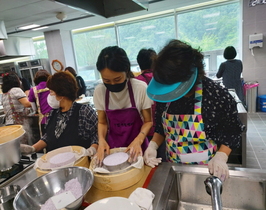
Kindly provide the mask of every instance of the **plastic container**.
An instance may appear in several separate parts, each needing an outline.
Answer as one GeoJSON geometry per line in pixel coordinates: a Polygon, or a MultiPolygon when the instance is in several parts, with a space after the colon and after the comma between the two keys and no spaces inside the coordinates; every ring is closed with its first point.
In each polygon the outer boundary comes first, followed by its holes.
{"type": "Polygon", "coordinates": [[[266,112],[266,95],[260,95],[262,96],[258,96],[258,104],[259,102],[260,111],[265,112],[266,112]]]}

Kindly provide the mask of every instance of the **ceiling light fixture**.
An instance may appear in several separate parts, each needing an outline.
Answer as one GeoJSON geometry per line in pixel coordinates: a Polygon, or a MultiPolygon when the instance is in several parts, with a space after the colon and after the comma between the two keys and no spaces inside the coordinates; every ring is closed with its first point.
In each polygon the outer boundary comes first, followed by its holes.
{"type": "Polygon", "coordinates": [[[37,27],[41,26],[40,25],[34,24],[28,24],[30,25],[26,25],[22,26],[16,28],[20,30],[25,30],[37,27]]]}
{"type": "Polygon", "coordinates": [[[60,20],[62,23],[67,17],[67,15],[63,12],[59,12],[58,14],[57,12],[56,18],[60,20]]]}
{"type": "Polygon", "coordinates": [[[34,28],[31,30],[35,31],[44,29],[48,28],[48,26],[44,26],[42,27],[34,28]]]}

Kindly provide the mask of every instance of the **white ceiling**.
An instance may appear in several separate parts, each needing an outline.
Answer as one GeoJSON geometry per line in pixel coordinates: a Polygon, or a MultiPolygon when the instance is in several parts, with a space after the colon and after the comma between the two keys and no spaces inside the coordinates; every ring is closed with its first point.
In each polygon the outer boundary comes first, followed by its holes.
{"type": "MultiPolygon", "coordinates": [[[[49,0],[0,0],[0,20],[4,21],[6,27],[7,33],[16,32],[16,28],[20,26],[29,24],[34,23],[40,25],[55,23],[59,23],[56,25],[50,26],[47,30],[64,29],[68,29],[76,26],[73,22],[69,23],[63,23],[55,17],[58,12],[65,12],[67,15],[67,20],[74,18],[79,18],[83,16],[88,14],[54,2],[49,0]]],[[[34,31],[31,30],[15,34],[13,35],[22,36],[26,36],[30,37],[35,36],[42,35],[44,31],[34,31]]]]}
{"type": "Polygon", "coordinates": [[[143,11],[132,13],[128,15],[122,15],[121,17],[107,18],[109,19],[99,16],[97,16],[84,18],[84,16],[91,15],[91,14],[77,10],[55,2],[52,0],[0,0],[0,20],[4,21],[8,36],[14,36],[33,37],[43,35],[43,31],[49,31],[58,29],[63,30],[70,30],[89,26],[98,24],[104,22],[109,22],[125,18],[157,12],[168,9],[174,9],[183,6],[198,4],[204,2],[211,2],[212,0],[167,0],[150,4],[148,12],[145,10],[143,11]],[[34,23],[42,26],[48,24],[50,24],[49,28],[43,30],[37,31],[27,30],[29,31],[18,32],[17,27],[29,24],[34,23]],[[58,12],[63,12],[67,14],[67,18],[63,23],[55,17],[58,12]],[[71,20],[78,18],[83,18],[83,19],[72,21],[71,20]]]}

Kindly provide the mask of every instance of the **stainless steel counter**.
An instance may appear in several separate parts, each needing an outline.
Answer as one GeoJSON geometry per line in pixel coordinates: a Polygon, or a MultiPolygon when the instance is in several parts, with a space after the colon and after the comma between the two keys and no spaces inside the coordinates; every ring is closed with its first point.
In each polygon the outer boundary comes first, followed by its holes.
{"type": "MultiPolygon", "coordinates": [[[[1,184],[0,183],[0,188],[11,185],[19,185],[21,188],[26,185],[33,180],[37,178],[37,174],[33,167],[35,165],[33,164],[29,166],[22,171],[17,174],[1,184]]],[[[37,153],[37,156],[38,158],[42,156],[44,154],[42,153],[37,153]]]]}
{"type": "MultiPolygon", "coordinates": [[[[148,187],[155,195],[153,202],[153,210],[182,210],[186,209],[201,210],[212,210],[211,197],[206,191],[204,181],[209,175],[207,166],[184,165],[173,163],[166,163],[164,162],[157,167],[148,187]]],[[[262,210],[266,210],[266,170],[231,167],[229,169],[230,178],[223,183],[222,198],[223,210],[229,210],[233,209],[238,210],[252,210],[250,209],[262,210]]]]}
{"type": "Polygon", "coordinates": [[[0,188],[11,185],[18,185],[22,188],[23,187],[29,183],[33,180],[37,178],[37,176],[36,172],[33,168],[33,165],[31,165],[22,172],[14,176],[5,182],[0,185],[0,188]]]}

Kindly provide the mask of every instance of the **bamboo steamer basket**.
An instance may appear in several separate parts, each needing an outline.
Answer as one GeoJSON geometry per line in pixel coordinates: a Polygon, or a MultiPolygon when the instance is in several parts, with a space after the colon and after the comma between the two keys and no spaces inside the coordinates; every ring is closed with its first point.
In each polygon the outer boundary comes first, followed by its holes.
{"type": "MultiPolygon", "coordinates": [[[[89,168],[90,164],[90,162],[88,156],[84,156],[75,161],[74,166],[78,166],[82,167],[89,168]]],[[[52,171],[50,170],[42,170],[39,168],[37,168],[35,169],[38,177],[48,173],[52,171]]],[[[84,147],[78,146],[71,146],[73,151],[78,152],[76,153],[80,153],[83,148],[84,147]]],[[[45,154],[39,158],[43,159],[41,160],[46,160],[46,154],[45,154]]],[[[60,149],[61,148],[57,149],[60,150],[60,149]]],[[[59,152],[60,154],[60,151],[59,152]]]]}
{"type": "Polygon", "coordinates": [[[10,126],[6,126],[0,127],[0,145],[5,143],[11,140],[16,139],[22,136],[25,132],[25,130],[24,130],[22,125],[8,125],[10,126]]]}
{"type": "MultiPolygon", "coordinates": [[[[115,172],[116,173],[112,172],[110,174],[106,174],[94,172],[94,179],[93,186],[98,189],[105,191],[116,191],[125,189],[135,184],[143,177],[144,173],[144,166],[140,169],[133,167],[129,169],[119,171],[115,172]]],[[[117,152],[120,152],[125,150],[127,148],[115,148],[110,150],[110,154],[117,152]]],[[[92,172],[95,165],[96,158],[92,159],[90,165],[90,170],[91,168],[92,172]]]]}

